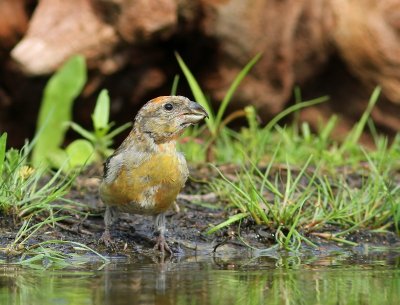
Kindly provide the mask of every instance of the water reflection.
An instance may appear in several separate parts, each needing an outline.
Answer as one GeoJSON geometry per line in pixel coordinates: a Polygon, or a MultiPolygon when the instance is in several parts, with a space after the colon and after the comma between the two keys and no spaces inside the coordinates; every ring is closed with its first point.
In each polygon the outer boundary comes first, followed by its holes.
{"type": "Polygon", "coordinates": [[[96,270],[99,266],[94,267],[89,270],[30,270],[7,266],[2,266],[0,270],[0,304],[160,304],[334,304],[400,304],[400,255],[395,253],[387,253],[370,256],[335,255],[314,257],[283,256],[248,258],[192,257],[161,259],[142,258],[129,262],[116,262],[106,265],[100,270],[96,270]]]}

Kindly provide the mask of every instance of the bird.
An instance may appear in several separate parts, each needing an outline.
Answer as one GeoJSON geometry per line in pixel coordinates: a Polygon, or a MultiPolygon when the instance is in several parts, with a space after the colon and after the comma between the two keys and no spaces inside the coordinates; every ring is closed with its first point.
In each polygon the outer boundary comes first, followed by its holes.
{"type": "Polygon", "coordinates": [[[134,119],[133,127],[128,136],[105,162],[103,177],[99,187],[100,198],[106,207],[104,217],[105,229],[100,239],[108,247],[112,247],[114,243],[111,238],[110,227],[120,212],[143,215],[152,215],[154,219],[154,226],[156,239],[154,248],[164,253],[165,251],[172,252],[165,238],[166,226],[166,211],[176,204],[176,198],[184,186],[189,174],[188,168],[184,155],[177,151],[176,142],[188,126],[195,125],[209,116],[206,110],[199,104],[183,96],[160,96],[149,101],[140,109],[134,119]]]}

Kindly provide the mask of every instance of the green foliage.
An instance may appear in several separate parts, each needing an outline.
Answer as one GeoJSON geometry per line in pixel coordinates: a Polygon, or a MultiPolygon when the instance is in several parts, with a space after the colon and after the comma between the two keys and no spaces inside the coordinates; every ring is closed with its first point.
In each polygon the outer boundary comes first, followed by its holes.
{"type": "Polygon", "coordinates": [[[179,64],[188,82],[193,94],[196,101],[197,102],[206,110],[209,116],[209,117],[206,121],[209,130],[211,131],[215,129],[215,116],[212,108],[209,102],[206,98],[201,89],[197,81],[183,60],[178,53],[175,53],[176,57],[179,64]]]}
{"type": "MultiPolygon", "coordinates": [[[[212,181],[211,187],[220,197],[222,201],[229,202],[229,206],[240,210],[237,214],[208,231],[212,233],[224,227],[248,217],[258,224],[265,226],[274,233],[277,244],[286,249],[293,250],[298,249],[303,242],[310,243],[308,236],[313,235],[351,245],[356,244],[345,239],[347,234],[361,228],[383,231],[393,227],[399,234],[400,214],[400,187],[393,182],[393,173],[400,168],[400,136],[397,137],[389,147],[386,137],[375,135],[376,149],[368,151],[357,142],[366,125],[370,113],[378,98],[379,88],[372,95],[366,111],[344,142],[340,144],[329,138],[337,122],[337,118],[333,117],[314,135],[307,124],[303,123],[300,129],[296,126],[286,127],[273,126],[260,128],[250,122],[249,129],[243,129],[232,137],[226,139],[225,145],[216,150],[226,154],[234,147],[237,155],[241,151],[242,161],[238,158],[240,166],[235,179],[227,178],[225,174],[219,171],[221,177],[212,181]],[[247,150],[252,139],[262,152],[263,159],[247,150]],[[326,232],[326,226],[333,226],[339,229],[336,233],[326,232]],[[262,139],[268,139],[264,148],[259,146],[262,139]]],[[[249,117],[255,117],[250,111],[249,117]]]]}
{"type": "Polygon", "coordinates": [[[207,232],[212,233],[250,217],[257,225],[263,225],[273,232],[278,245],[289,250],[298,249],[304,242],[313,245],[307,236],[314,235],[352,245],[356,244],[345,239],[346,234],[361,228],[365,229],[384,230],[392,226],[400,234],[400,187],[393,185],[391,178],[395,170],[399,169],[400,151],[399,135],[390,148],[385,137],[379,136],[369,116],[379,97],[380,88],[376,88],[372,94],[366,110],[360,119],[342,143],[334,142],[330,136],[338,123],[338,118],[334,116],[314,134],[307,123],[298,124],[298,110],[327,101],[327,96],[303,102],[299,88],[295,88],[295,104],[282,111],[264,127],[260,127],[255,109],[251,106],[246,107],[243,112],[247,119],[248,127],[243,127],[238,131],[227,128],[225,122],[242,114],[234,113],[222,120],[226,108],[242,80],[259,58],[259,54],[251,60],[235,79],[215,115],[209,103],[193,75],[180,57],[176,55],[180,66],[189,84],[195,98],[210,114],[210,119],[206,124],[212,140],[205,143],[203,129],[193,128],[188,135],[199,140],[186,142],[181,148],[189,160],[199,162],[209,159],[205,147],[213,145],[213,163],[236,163],[239,168],[235,179],[229,178],[217,168],[221,176],[210,183],[211,187],[229,207],[239,211],[207,232]],[[359,138],[368,125],[375,139],[377,150],[367,151],[359,143],[359,138]],[[278,126],[279,122],[290,114],[294,114],[294,124],[290,126],[278,126]],[[346,178],[349,173],[362,179],[355,187],[354,180],[346,178]],[[324,232],[327,225],[336,227],[340,230],[335,233],[324,232]]]}
{"type": "Polygon", "coordinates": [[[224,115],[227,107],[231,101],[234,94],[237,89],[242,81],[261,57],[261,54],[258,54],[241,70],[232,83],[220,105],[216,114],[214,112],[210,103],[203,92],[195,78],[181,57],[176,53],[176,57],[181,68],[188,82],[196,101],[201,105],[202,105],[209,115],[209,117],[206,121],[207,127],[213,139],[217,137],[222,126],[223,126],[222,121],[224,115]]]}
{"type": "Polygon", "coordinates": [[[5,159],[6,149],[7,133],[5,133],[0,136],[0,178],[2,175],[5,159]]]}
{"type": "MultiPolygon", "coordinates": [[[[0,173],[0,214],[12,216],[16,223],[22,222],[21,226],[16,235],[14,240],[0,248],[0,252],[10,258],[16,256],[21,259],[14,263],[28,266],[45,268],[50,266],[59,268],[71,265],[71,259],[74,255],[55,250],[53,246],[59,244],[69,244],[86,252],[95,254],[105,263],[107,259],[86,246],[72,242],[57,240],[52,240],[36,243],[30,242],[43,227],[52,225],[70,216],[57,216],[62,212],[70,214],[80,213],[77,208],[79,204],[63,198],[68,193],[75,176],[69,177],[63,176],[61,169],[54,173],[45,172],[45,167],[33,168],[28,162],[28,156],[31,152],[33,143],[26,143],[21,150],[12,149],[6,150],[6,133],[0,136],[0,164],[2,169],[0,173]]],[[[79,260],[73,264],[85,263],[87,261],[79,260]]],[[[0,262],[6,263],[1,259],[0,262]]]]}
{"type": "MultiPolygon", "coordinates": [[[[180,56],[176,54],[178,62],[188,82],[196,101],[204,107],[209,114],[209,119],[206,121],[207,129],[211,136],[207,141],[193,141],[186,143],[181,147],[188,159],[197,162],[201,162],[205,160],[220,163],[228,162],[243,163],[243,154],[250,156],[252,160],[258,160],[265,156],[267,144],[270,138],[271,131],[283,118],[304,108],[319,104],[327,101],[329,97],[325,96],[308,101],[302,101],[299,89],[297,92],[297,103],[284,110],[269,122],[265,127],[261,128],[257,119],[256,111],[253,106],[249,106],[242,110],[237,111],[224,118],[227,107],[231,101],[240,84],[260,58],[262,54],[257,54],[238,74],[232,83],[215,114],[210,104],[190,70],[180,56]],[[239,117],[246,117],[249,128],[243,128],[239,133],[226,127],[227,123],[239,117]],[[210,154],[210,149],[214,150],[210,154]]],[[[185,134],[192,138],[200,137],[205,130],[195,127],[185,134]]],[[[173,90],[176,90],[176,85],[174,80],[173,90]]]]}
{"type": "Polygon", "coordinates": [[[79,95],[86,81],[86,68],[83,56],[75,56],[65,63],[62,68],[53,75],[46,86],[40,109],[37,125],[36,143],[32,153],[32,162],[35,167],[49,164],[49,160],[59,158],[54,156],[60,155],[60,146],[63,142],[67,126],[67,122],[71,120],[72,107],[74,99],[79,95]]]}
{"type": "Polygon", "coordinates": [[[180,75],[175,75],[172,86],[171,91],[171,95],[176,95],[179,82],[180,77],[178,76],[180,75]]]}
{"type": "Polygon", "coordinates": [[[42,221],[34,224],[32,222],[32,217],[30,217],[23,222],[13,241],[5,247],[0,249],[0,251],[10,258],[18,256],[20,258],[16,261],[11,260],[12,264],[25,266],[36,269],[58,268],[56,269],[67,267],[73,265],[75,266],[84,264],[89,261],[82,256],[80,257],[73,253],[65,253],[65,251],[55,249],[56,246],[63,245],[68,245],[77,250],[96,255],[104,263],[110,262],[107,258],[85,245],[76,242],[61,240],[49,240],[37,243],[28,243],[28,241],[34,237],[45,225],[53,225],[55,221],[59,221],[64,219],[67,217],[49,217],[42,221]]]}
{"type": "MultiPolygon", "coordinates": [[[[281,132],[282,128],[277,125],[283,118],[298,111],[298,110],[325,102],[329,98],[325,97],[321,97],[309,101],[305,101],[291,106],[280,113],[269,122],[265,127],[261,127],[258,121],[256,112],[253,106],[246,106],[243,112],[247,120],[247,127],[242,127],[239,131],[233,130],[225,126],[220,129],[218,136],[213,143],[214,155],[213,163],[221,164],[222,163],[230,163],[243,164],[246,160],[245,156],[256,163],[266,158],[273,152],[269,143],[277,140],[275,139],[281,132]]],[[[198,138],[200,139],[190,141],[179,147],[184,152],[187,159],[193,162],[204,162],[206,159],[206,151],[203,138],[206,138],[202,134],[203,130],[198,128],[194,128],[185,134],[192,138],[198,138]]],[[[336,118],[332,117],[331,121],[324,127],[325,131],[321,133],[321,142],[318,144],[322,153],[330,140],[329,135],[336,123],[336,118]]],[[[299,146],[298,142],[290,141],[292,137],[299,137],[293,132],[298,129],[293,127],[292,134],[285,133],[288,142],[299,146]]],[[[302,126],[302,131],[307,132],[309,136],[311,132],[308,125],[305,122],[302,126]]],[[[306,139],[302,137],[299,141],[304,142],[306,139]]],[[[296,146],[290,148],[296,150],[296,146]]]]}
{"type": "Polygon", "coordinates": [[[66,152],[69,158],[71,167],[84,166],[82,165],[89,164],[95,160],[102,160],[110,155],[112,151],[110,148],[113,142],[113,138],[120,133],[131,126],[131,123],[127,123],[113,130],[114,122],[109,122],[110,104],[110,99],[107,91],[105,89],[101,91],[96,103],[95,109],[92,115],[93,131],[88,131],[76,123],[70,122],[70,127],[85,139],[80,139],[73,142],[66,148],[66,152]]]}
{"type": "Polygon", "coordinates": [[[342,154],[345,150],[348,150],[357,145],[363,131],[364,130],[373,108],[377,102],[381,91],[381,87],[377,87],[373,92],[370,98],[367,108],[363,114],[359,121],[348,134],[345,140],[342,144],[339,150],[342,154]]]}
{"type": "Polygon", "coordinates": [[[231,101],[234,94],[238,88],[240,84],[245,77],[250,71],[256,63],[257,63],[261,56],[261,52],[252,59],[250,61],[239,73],[235,78],[225,95],[223,100],[218,108],[217,114],[215,120],[215,124],[214,128],[219,130],[224,115],[227,107],[231,101]]]}
{"type": "Polygon", "coordinates": [[[118,134],[130,126],[130,122],[113,130],[111,130],[115,123],[109,122],[110,108],[110,101],[107,90],[102,90],[97,100],[95,108],[92,115],[93,131],[89,131],[72,121],[72,108],[74,99],[79,95],[86,81],[86,68],[84,60],[80,55],[72,58],[58,71],[53,75],[46,86],[41,106],[37,126],[37,133],[32,155],[32,162],[35,167],[50,165],[57,168],[62,168],[66,171],[89,164],[97,160],[101,160],[108,156],[111,152],[112,139],[118,134]],[[68,126],[81,135],[85,139],[80,139],[73,142],[64,149],[60,148],[63,143],[68,126]]]}
{"type": "MultiPolygon", "coordinates": [[[[45,172],[45,168],[36,169],[30,166],[28,162],[28,156],[32,149],[32,144],[26,143],[21,150],[11,149],[6,152],[3,164],[3,168],[0,181],[0,213],[17,215],[17,217],[26,217],[34,214],[37,215],[41,214],[54,215],[59,209],[64,209],[68,206],[62,198],[68,191],[73,178],[69,178],[63,177],[61,170],[57,171],[52,177],[44,180],[45,172]],[[53,202],[58,200],[58,204],[53,202]]],[[[5,139],[3,135],[0,139],[5,139]]]]}
{"type": "Polygon", "coordinates": [[[82,167],[83,165],[92,163],[95,160],[94,149],[93,145],[88,141],[83,139],[79,139],[74,141],[66,147],[65,151],[68,158],[68,169],[73,168],[82,167]]]}
{"type": "Polygon", "coordinates": [[[92,120],[95,132],[95,134],[98,134],[99,136],[103,136],[108,132],[110,128],[109,123],[110,105],[110,101],[108,93],[108,91],[104,89],[100,93],[98,97],[94,111],[92,115],[92,120]]]}

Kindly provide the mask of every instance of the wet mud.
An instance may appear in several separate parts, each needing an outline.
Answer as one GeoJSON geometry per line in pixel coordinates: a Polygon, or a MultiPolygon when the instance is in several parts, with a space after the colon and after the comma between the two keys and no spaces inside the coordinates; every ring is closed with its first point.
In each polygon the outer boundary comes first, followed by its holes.
{"type": "MultiPolygon", "coordinates": [[[[257,225],[251,218],[222,229],[212,234],[206,234],[209,229],[227,219],[229,215],[235,214],[235,210],[227,209],[220,203],[217,195],[211,192],[206,183],[202,183],[199,179],[204,173],[196,172],[193,179],[189,181],[177,200],[180,211],[170,210],[167,215],[167,230],[166,237],[174,256],[212,255],[235,255],[242,256],[251,253],[276,253],[281,250],[276,246],[276,239],[273,232],[265,226],[257,225]]],[[[71,241],[85,245],[101,254],[113,257],[135,257],[146,256],[155,257],[160,255],[159,251],[153,249],[154,245],[153,219],[149,216],[133,215],[121,213],[112,227],[111,233],[114,243],[114,248],[108,248],[99,241],[104,229],[103,214],[105,209],[98,196],[99,175],[89,172],[78,177],[72,189],[68,195],[68,199],[81,203],[77,213],[63,214],[69,217],[54,224],[45,226],[36,234],[27,240],[23,247],[33,247],[42,241],[57,240],[71,241]]],[[[358,244],[355,246],[350,246],[331,240],[326,236],[320,236],[305,232],[305,236],[318,247],[304,244],[300,250],[304,252],[312,251],[314,254],[338,251],[364,252],[366,247],[400,248],[400,238],[393,232],[378,233],[366,230],[360,230],[341,237],[358,244]]],[[[4,250],[12,244],[21,225],[21,221],[16,220],[12,216],[0,215],[0,247],[4,250]]],[[[67,243],[51,245],[65,253],[76,253],[76,247],[67,243]]],[[[12,253],[4,253],[0,256],[18,257],[24,251],[16,251],[12,253]]],[[[325,227],[324,232],[334,233],[341,231],[336,227],[325,227]]],[[[39,222],[44,219],[37,215],[34,221],[39,222]]]]}

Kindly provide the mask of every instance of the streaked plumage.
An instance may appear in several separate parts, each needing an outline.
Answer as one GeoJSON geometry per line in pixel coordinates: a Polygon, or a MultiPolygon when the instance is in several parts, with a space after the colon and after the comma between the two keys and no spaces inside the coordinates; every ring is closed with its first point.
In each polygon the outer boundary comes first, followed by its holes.
{"type": "Polygon", "coordinates": [[[143,106],[136,116],[133,129],[118,149],[107,160],[104,166],[104,176],[100,188],[100,197],[106,205],[105,224],[105,231],[101,239],[108,245],[112,244],[109,232],[109,227],[113,220],[113,211],[119,211],[136,214],[151,215],[155,216],[156,229],[158,236],[156,245],[161,251],[170,250],[164,238],[165,228],[165,213],[174,203],[177,196],[183,187],[188,177],[188,170],[184,156],[176,150],[176,140],[188,126],[198,123],[207,116],[205,110],[198,104],[182,96],[162,96],[150,101],[143,106]]]}

